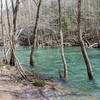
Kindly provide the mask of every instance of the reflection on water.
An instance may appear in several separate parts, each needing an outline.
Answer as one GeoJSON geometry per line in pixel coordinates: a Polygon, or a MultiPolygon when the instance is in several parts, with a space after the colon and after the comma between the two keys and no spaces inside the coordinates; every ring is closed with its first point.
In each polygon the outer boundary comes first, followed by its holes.
{"type": "MultiPolygon", "coordinates": [[[[86,67],[83,60],[81,53],[79,48],[66,48],[65,51],[66,60],[68,64],[69,80],[69,82],[68,81],[67,85],[69,84],[69,88],[70,86],[73,90],[75,88],[76,92],[78,90],[85,93],[92,93],[96,95],[100,94],[100,50],[98,49],[93,49],[93,48],[86,50],[88,51],[91,62],[93,64],[93,68],[95,77],[95,82],[92,82],[88,81],[86,69],[86,67]]],[[[47,74],[54,77],[58,77],[59,76],[58,73],[59,69],[63,74],[63,65],[61,59],[60,49],[59,48],[49,49],[45,48],[47,49],[37,49],[35,53],[35,64],[34,68],[31,68],[35,71],[42,74],[47,74]]],[[[22,64],[29,66],[29,60],[30,48],[25,49],[23,48],[19,48],[17,51],[18,56],[22,64]]]]}

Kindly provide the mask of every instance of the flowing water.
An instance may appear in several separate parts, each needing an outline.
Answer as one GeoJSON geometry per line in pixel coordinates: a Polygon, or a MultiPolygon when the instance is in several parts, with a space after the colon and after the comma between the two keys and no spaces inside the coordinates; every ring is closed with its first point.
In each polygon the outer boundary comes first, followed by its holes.
{"type": "MultiPolygon", "coordinates": [[[[79,92],[85,94],[91,94],[97,96],[99,96],[100,92],[100,49],[94,49],[92,48],[87,50],[92,64],[93,65],[93,69],[95,78],[95,82],[92,82],[88,81],[87,73],[85,64],[80,51],[80,48],[65,48],[65,52],[66,60],[68,64],[69,80],[66,84],[67,85],[75,92],[79,92]]],[[[60,70],[63,75],[63,66],[61,58],[60,49],[58,48],[49,49],[51,48],[46,48],[44,49],[37,49],[35,52],[35,65],[34,67],[30,67],[33,70],[39,73],[49,75],[54,77],[58,77],[59,76],[59,72],[60,70]]],[[[30,48],[19,48],[17,51],[18,58],[19,58],[21,63],[28,67],[29,67],[29,61],[30,48]]]]}

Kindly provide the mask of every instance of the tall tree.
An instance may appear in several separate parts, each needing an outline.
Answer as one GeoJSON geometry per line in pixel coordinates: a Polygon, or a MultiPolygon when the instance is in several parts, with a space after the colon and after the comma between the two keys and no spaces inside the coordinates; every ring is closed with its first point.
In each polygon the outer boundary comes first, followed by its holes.
{"type": "Polygon", "coordinates": [[[39,0],[39,5],[38,3],[37,9],[36,18],[34,28],[33,33],[32,37],[33,35],[33,42],[31,50],[30,59],[30,65],[32,65],[33,67],[34,63],[34,57],[33,59],[34,54],[35,44],[36,32],[39,18],[40,10],[42,0],[39,0]]]}
{"type": "Polygon", "coordinates": [[[7,20],[8,28],[8,32],[10,35],[11,29],[10,21],[9,17],[9,13],[8,4],[7,0],[5,0],[6,8],[7,20]]]}
{"type": "Polygon", "coordinates": [[[5,44],[6,41],[5,40],[4,29],[3,16],[3,1],[1,0],[1,34],[2,32],[1,36],[3,41],[3,48],[4,58],[3,59],[4,63],[8,63],[6,55],[6,51],[5,44]]]}
{"type": "Polygon", "coordinates": [[[81,0],[78,0],[78,7],[77,5],[78,11],[77,24],[77,28],[79,40],[82,54],[86,65],[87,67],[87,71],[89,80],[93,80],[94,78],[93,73],[92,66],[89,59],[88,54],[86,50],[86,49],[82,36],[81,23],[81,0]]]}
{"type": "Polygon", "coordinates": [[[97,32],[96,31],[97,35],[98,45],[98,48],[100,48],[100,1],[98,0],[97,1],[97,24],[96,28],[97,32]]]}
{"type": "Polygon", "coordinates": [[[64,48],[63,43],[64,45],[63,41],[63,37],[62,26],[62,22],[61,9],[61,2],[62,1],[58,0],[59,14],[59,30],[61,41],[61,53],[62,61],[64,65],[64,80],[66,80],[68,78],[67,65],[64,53],[64,48]]]}
{"type": "Polygon", "coordinates": [[[14,4],[13,0],[11,0],[12,7],[13,17],[13,33],[11,37],[11,46],[10,59],[10,65],[14,66],[15,64],[15,55],[14,57],[15,48],[16,42],[15,44],[15,39],[16,25],[17,15],[19,4],[19,0],[16,0],[15,7],[14,4]]]}
{"type": "Polygon", "coordinates": [[[3,12],[2,14],[3,10],[3,4],[2,0],[1,1],[1,34],[2,32],[1,36],[3,40],[4,35],[3,32],[4,34],[3,29],[3,12]]]}

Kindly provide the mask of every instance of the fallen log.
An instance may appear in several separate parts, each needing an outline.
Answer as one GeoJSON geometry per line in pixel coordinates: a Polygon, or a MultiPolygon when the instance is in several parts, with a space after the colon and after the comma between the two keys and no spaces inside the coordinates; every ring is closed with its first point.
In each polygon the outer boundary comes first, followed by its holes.
{"type": "Polygon", "coordinates": [[[97,47],[98,43],[93,43],[95,44],[90,45],[88,48],[97,47]]]}

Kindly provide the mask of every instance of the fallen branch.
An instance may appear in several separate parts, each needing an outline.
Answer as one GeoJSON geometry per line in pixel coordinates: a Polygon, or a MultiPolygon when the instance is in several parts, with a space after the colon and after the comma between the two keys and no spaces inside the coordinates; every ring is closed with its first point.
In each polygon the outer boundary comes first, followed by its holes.
{"type": "Polygon", "coordinates": [[[99,44],[97,43],[95,43],[91,45],[87,48],[91,48],[99,44]]]}

